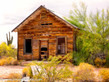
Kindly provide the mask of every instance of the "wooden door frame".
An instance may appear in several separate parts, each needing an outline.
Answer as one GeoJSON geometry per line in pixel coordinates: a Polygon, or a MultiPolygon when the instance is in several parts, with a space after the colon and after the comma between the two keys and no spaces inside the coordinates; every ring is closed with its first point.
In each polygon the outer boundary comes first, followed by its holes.
{"type": "Polygon", "coordinates": [[[46,40],[47,42],[47,59],[49,56],[49,40],[48,39],[40,39],[39,42],[39,60],[41,60],[41,41],[45,41],[46,40]]]}
{"type": "Polygon", "coordinates": [[[58,49],[58,38],[65,38],[65,56],[67,53],[67,36],[58,36],[56,39],[56,55],[60,55],[57,53],[58,49]]]}

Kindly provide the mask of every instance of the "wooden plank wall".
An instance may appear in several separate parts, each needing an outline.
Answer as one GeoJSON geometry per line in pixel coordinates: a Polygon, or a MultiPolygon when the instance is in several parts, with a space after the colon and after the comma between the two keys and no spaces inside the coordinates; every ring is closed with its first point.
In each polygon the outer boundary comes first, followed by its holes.
{"type": "Polygon", "coordinates": [[[20,59],[24,59],[28,60],[35,59],[39,59],[39,51],[40,49],[39,40],[46,40],[44,39],[48,40],[49,47],[48,51],[49,49],[49,55],[53,55],[52,56],[56,55],[57,51],[56,48],[57,50],[57,38],[58,36],[62,36],[66,37],[67,45],[65,46],[67,46],[66,50],[67,48],[67,53],[71,52],[72,50],[73,52],[73,29],[72,29],[68,26],[63,23],[62,21],[58,20],[57,19],[55,16],[53,16],[45,10],[41,9],[43,10],[40,10],[40,12],[46,12],[47,16],[47,18],[41,19],[39,14],[36,18],[35,16],[35,19],[28,22],[28,24],[24,25],[18,32],[18,42],[19,50],[18,48],[19,56],[18,54],[19,58],[20,59]],[[32,55],[30,54],[24,54],[24,43],[25,45],[24,41],[25,39],[29,39],[28,38],[32,39],[32,55]],[[41,25],[41,23],[48,22],[48,20],[51,24],[52,22],[52,25],[41,25]]]}

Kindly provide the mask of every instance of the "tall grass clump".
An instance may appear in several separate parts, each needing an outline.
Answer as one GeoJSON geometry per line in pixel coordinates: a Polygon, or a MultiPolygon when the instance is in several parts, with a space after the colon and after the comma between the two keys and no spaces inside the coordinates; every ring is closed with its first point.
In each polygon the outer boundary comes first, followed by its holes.
{"type": "Polygon", "coordinates": [[[26,66],[28,67],[23,69],[23,73],[24,73],[28,74],[26,75],[29,76],[35,79],[42,79],[43,82],[50,82],[61,81],[59,80],[64,81],[67,79],[72,77],[72,71],[67,67],[71,64],[69,63],[68,62],[69,59],[65,61],[65,60],[64,61],[60,55],[59,57],[53,56],[55,57],[49,57],[48,62],[49,63],[44,63],[44,61],[40,62],[35,61],[37,62],[33,62],[30,64],[26,66]],[[36,65],[40,67],[40,71],[38,71],[38,72],[34,77],[31,73],[30,66],[32,65],[36,65]],[[60,64],[61,63],[61,66],[59,66],[60,64]],[[62,64],[63,61],[65,62],[63,63],[62,64]],[[61,59],[63,60],[59,60],[61,59]]]}

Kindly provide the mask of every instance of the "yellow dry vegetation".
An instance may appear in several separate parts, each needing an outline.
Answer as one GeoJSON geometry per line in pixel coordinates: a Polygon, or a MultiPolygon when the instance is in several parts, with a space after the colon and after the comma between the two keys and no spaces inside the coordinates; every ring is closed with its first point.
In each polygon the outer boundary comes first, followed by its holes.
{"type": "Polygon", "coordinates": [[[102,78],[102,82],[109,82],[109,69],[101,69],[99,72],[99,76],[102,78]]]}
{"type": "Polygon", "coordinates": [[[88,82],[89,81],[90,82],[95,80],[94,76],[95,78],[94,67],[93,66],[87,63],[80,63],[77,71],[74,75],[74,80],[78,82],[79,81],[84,82],[84,81],[88,82]]]}

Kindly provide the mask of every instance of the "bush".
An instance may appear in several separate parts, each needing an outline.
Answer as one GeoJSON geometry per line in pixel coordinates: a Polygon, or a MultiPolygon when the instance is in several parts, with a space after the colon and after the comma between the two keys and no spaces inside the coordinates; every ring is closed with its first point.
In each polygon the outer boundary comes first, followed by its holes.
{"type": "Polygon", "coordinates": [[[0,66],[2,66],[6,64],[6,60],[5,59],[1,59],[0,62],[0,66]]]}
{"type": "Polygon", "coordinates": [[[78,82],[78,81],[83,82],[91,82],[95,80],[94,75],[95,77],[94,71],[94,67],[91,65],[87,63],[80,63],[78,70],[74,75],[74,80],[78,82]]]}
{"type": "Polygon", "coordinates": [[[67,64],[63,63],[65,64],[62,64],[59,68],[59,64],[63,61],[59,60],[60,57],[53,56],[55,57],[51,57],[47,60],[49,60],[49,62],[45,64],[42,60],[42,62],[34,62],[26,66],[30,66],[28,67],[23,69],[23,73],[26,73],[28,76],[31,75],[30,77],[32,76],[33,77],[32,78],[37,79],[42,79],[43,82],[52,82],[61,80],[65,80],[66,78],[70,78],[72,75],[72,71],[69,70],[68,65],[69,65],[67,61],[67,64]],[[34,76],[33,76],[31,74],[32,72],[30,68],[31,65],[36,65],[40,67],[41,69],[42,70],[38,71],[38,74],[34,76]]]}
{"type": "Polygon", "coordinates": [[[7,65],[19,65],[20,64],[18,60],[13,58],[14,57],[5,57],[1,59],[0,60],[0,66],[7,65]]]}
{"type": "Polygon", "coordinates": [[[68,54],[64,56],[58,55],[60,56],[50,56],[48,59],[48,61],[50,61],[55,57],[57,61],[60,61],[60,63],[72,63],[73,62],[73,58],[72,53],[68,53],[68,54]]]}
{"type": "Polygon", "coordinates": [[[21,79],[22,77],[23,76],[19,73],[10,73],[7,78],[10,79],[21,79]]]}
{"type": "Polygon", "coordinates": [[[99,71],[99,75],[102,79],[103,82],[109,82],[109,69],[103,69],[99,71]]]}
{"type": "Polygon", "coordinates": [[[78,65],[83,62],[85,62],[86,58],[87,58],[86,55],[87,57],[86,53],[84,56],[83,53],[79,52],[73,52],[72,56],[73,54],[73,63],[74,65],[78,65]]]}
{"type": "Polygon", "coordinates": [[[6,62],[7,64],[5,65],[11,65],[12,63],[12,61],[16,60],[12,57],[8,57],[6,58],[6,62]]]}
{"type": "Polygon", "coordinates": [[[14,59],[11,64],[14,65],[19,65],[20,64],[18,60],[16,59],[14,59]]]}
{"type": "Polygon", "coordinates": [[[5,58],[7,57],[5,57],[1,59],[0,62],[0,66],[5,65],[11,65],[11,63],[14,59],[15,58],[9,57],[5,58]]]}
{"type": "Polygon", "coordinates": [[[63,61],[63,63],[72,63],[73,62],[73,58],[72,53],[68,53],[68,54],[63,57],[62,57],[61,61],[63,61]]]}
{"type": "Polygon", "coordinates": [[[17,50],[14,48],[15,47],[11,45],[7,46],[5,42],[4,42],[0,44],[0,57],[5,56],[10,57],[14,57],[15,58],[17,54],[17,50]]]}
{"type": "Polygon", "coordinates": [[[23,76],[25,74],[30,77],[33,77],[31,68],[30,67],[26,67],[22,70],[23,76]]]}
{"type": "Polygon", "coordinates": [[[109,52],[106,56],[106,67],[109,67],[109,52]]]}
{"type": "Polygon", "coordinates": [[[96,63],[94,64],[98,67],[102,67],[105,62],[106,64],[106,60],[105,59],[101,59],[98,57],[97,57],[94,62],[96,63]]]}

